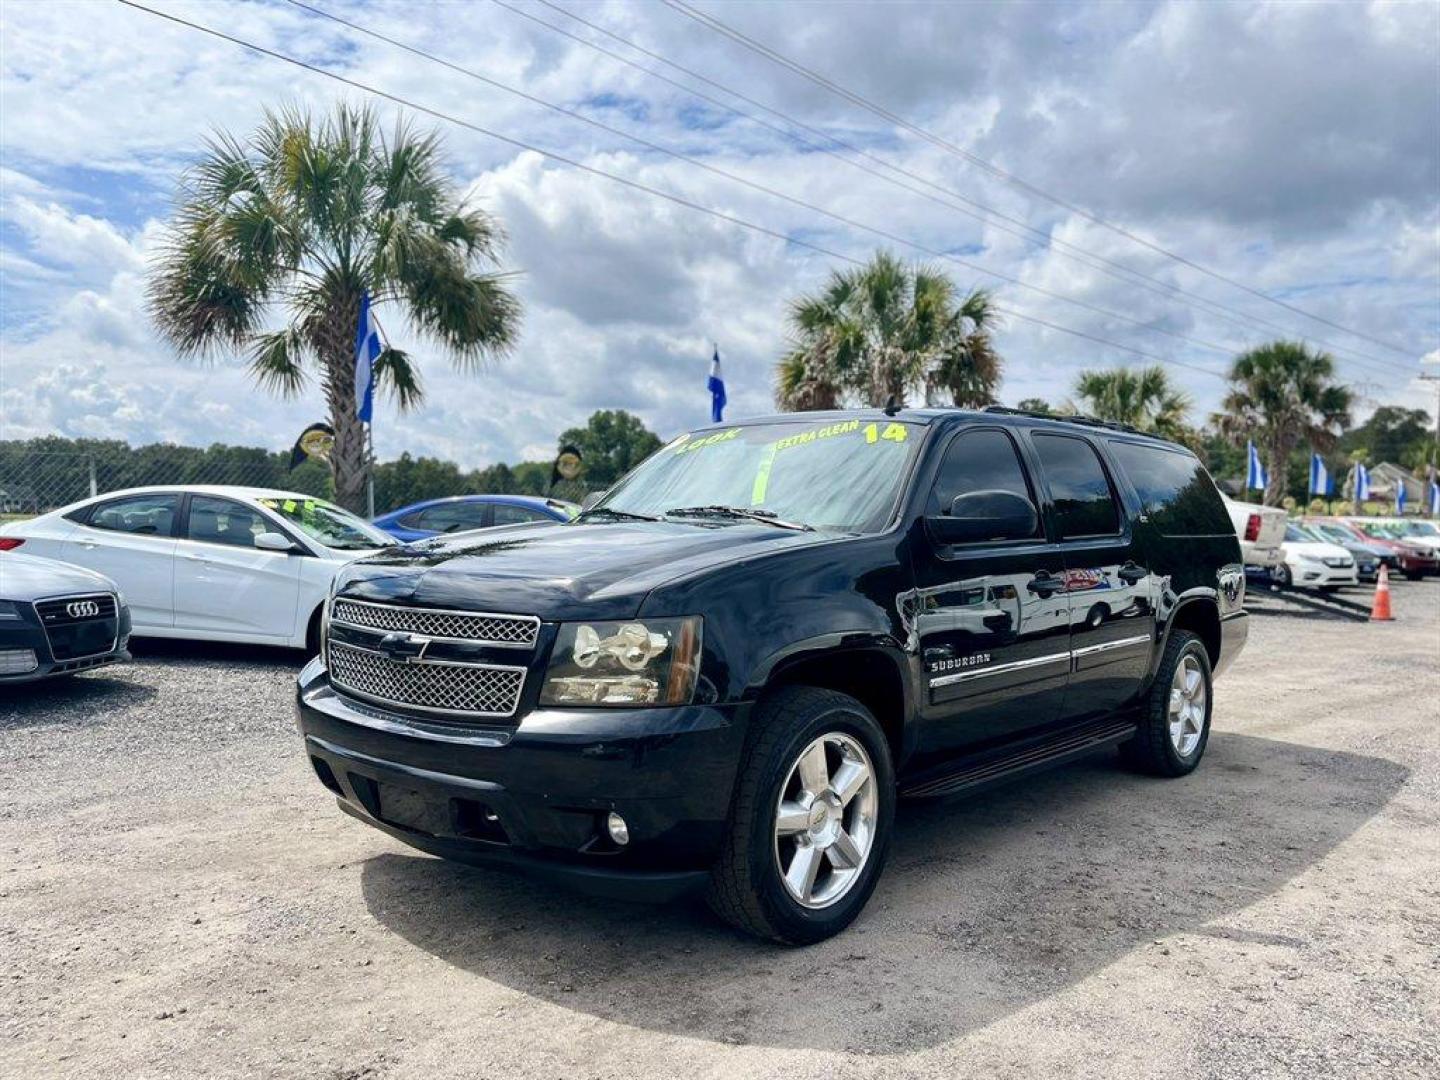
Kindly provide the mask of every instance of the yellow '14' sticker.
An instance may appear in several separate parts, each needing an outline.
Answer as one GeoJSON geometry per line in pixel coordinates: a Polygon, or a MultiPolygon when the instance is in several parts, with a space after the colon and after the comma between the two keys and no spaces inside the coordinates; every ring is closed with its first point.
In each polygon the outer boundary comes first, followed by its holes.
{"type": "Polygon", "coordinates": [[[878,423],[872,422],[865,426],[865,434],[866,442],[870,444],[876,443],[879,439],[883,439],[896,442],[903,442],[907,440],[908,430],[904,423],[890,422],[881,433],[878,423]]]}

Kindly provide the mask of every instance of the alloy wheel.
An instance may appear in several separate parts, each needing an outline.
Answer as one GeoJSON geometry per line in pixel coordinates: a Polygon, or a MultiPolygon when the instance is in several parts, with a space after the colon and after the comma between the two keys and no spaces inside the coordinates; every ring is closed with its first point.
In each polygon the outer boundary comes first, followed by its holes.
{"type": "Polygon", "coordinates": [[[1199,660],[1194,655],[1186,654],[1176,668],[1170,693],[1168,713],[1170,739],[1177,753],[1183,758],[1187,758],[1194,752],[1202,737],[1205,722],[1207,697],[1204,677],[1199,660]]]}
{"type": "Polygon", "coordinates": [[[778,801],[774,834],[775,861],[787,892],[798,904],[811,909],[827,908],[841,899],[859,879],[874,846],[879,800],[873,764],[863,745],[850,735],[832,731],[813,740],[792,763],[778,801]]]}

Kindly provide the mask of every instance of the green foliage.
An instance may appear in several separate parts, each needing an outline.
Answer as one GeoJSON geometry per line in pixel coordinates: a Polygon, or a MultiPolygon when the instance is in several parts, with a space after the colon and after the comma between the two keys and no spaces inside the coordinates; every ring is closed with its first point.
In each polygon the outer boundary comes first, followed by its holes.
{"type": "Polygon", "coordinates": [[[1173,439],[1183,437],[1187,432],[1186,418],[1190,404],[1189,397],[1172,385],[1165,369],[1158,364],[1143,368],[1118,368],[1102,371],[1083,371],[1075,383],[1075,393],[1080,402],[1081,410],[1100,419],[1127,424],[1140,430],[1173,439]]]}
{"type": "Polygon", "coordinates": [[[1292,454],[1303,445],[1326,453],[1335,446],[1339,433],[1349,424],[1353,393],[1335,380],[1334,358],[1299,342],[1275,341],[1237,356],[1229,375],[1231,386],[1213,420],[1220,432],[1238,446],[1253,439],[1263,454],[1270,481],[1263,498],[1267,505],[1277,505],[1291,486],[1292,454]]]}
{"type": "MultiPolygon", "coordinates": [[[[624,410],[601,410],[592,414],[584,427],[567,430],[560,435],[557,448],[572,444],[579,449],[584,461],[583,481],[592,489],[605,489],[662,446],[660,438],[647,429],[638,417],[624,410]]],[[[549,482],[549,466],[544,479],[549,482]]]]}
{"type": "Polygon", "coordinates": [[[1393,406],[1380,406],[1365,423],[1346,432],[1338,441],[1337,449],[1347,454],[1364,453],[1366,463],[1391,462],[1416,470],[1435,461],[1435,429],[1427,412],[1422,409],[1409,409],[1393,406]]]}
{"type": "MultiPolygon", "coordinates": [[[[368,290],[377,311],[396,305],[402,318],[449,355],[457,368],[474,371],[511,348],[519,331],[520,305],[495,267],[502,239],[499,225],[458,191],[444,166],[439,138],[399,122],[387,136],[373,111],[342,104],[320,121],[300,109],[269,111],[259,128],[244,141],[223,132],[212,137],[198,162],[182,178],[178,202],[148,284],[149,309],[158,328],[182,355],[246,354],[254,379],[265,389],[287,396],[299,395],[314,377],[324,393],[337,442],[331,458],[339,500],[355,510],[363,484],[365,441],[354,412],[353,345],[361,298],[368,290]]],[[[424,395],[414,360],[400,349],[387,347],[376,366],[376,381],[404,410],[417,406],[424,395]]]]}
{"type": "Polygon", "coordinates": [[[877,252],[865,266],[833,273],[821,292],[793,299],[788,316],[790,347],[776,366],[776,405],[783,410],[832,409],[852,400],[879,407],[892,396],[903,404],[912,395],[922,394],[927,404],[951,403],[963,407],[980,407],[993,401],[1003,365],[990,336],[996,316],[988,293],[978,289],[962,296],[945,273],[927,266],[909,266],[886,252],[877,252]]]}
{"type": "Polygon", "coordinates": [[[1045,399],[1032,397],[1020,400],[1015,407],[1022,411],[1051,414],[1055,414],[1056,410],[1045,399]]]}

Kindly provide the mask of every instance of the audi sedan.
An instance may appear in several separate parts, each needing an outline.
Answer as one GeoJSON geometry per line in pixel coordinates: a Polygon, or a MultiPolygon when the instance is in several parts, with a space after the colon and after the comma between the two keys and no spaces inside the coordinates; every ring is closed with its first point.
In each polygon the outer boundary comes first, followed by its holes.
{"type": "Polygon", "coordinates": [[[396,544],[396,539],[336,505],[304,494],[257,488],[209,486],[159,486],[112,492],[0,529],[0,549],[60,559],[109,576],[129,598],[135,636],[266,644],[315,650],[322,608],[334,571],[352,560],[396,544]]]}
{"type": "Polygon", "coordinates": [[[98,573],[45,558],[31,557],[7,549],[0,541],[0,684],[33,681],[48,677],[70,675],[129,659],[126,647],[131,628],[129,612],[122,594],[113,581],[98,573]]]}

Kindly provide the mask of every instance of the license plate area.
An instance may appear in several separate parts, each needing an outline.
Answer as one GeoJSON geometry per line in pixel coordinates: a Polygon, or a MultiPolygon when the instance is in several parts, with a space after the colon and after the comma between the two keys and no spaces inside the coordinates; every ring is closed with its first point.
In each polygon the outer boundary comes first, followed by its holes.
{"type": "Polygon", "coordinates": [[[376,784],[379,804],[379,819],[394,826],[435,836],[443,836],[453,833],[448,799],[438,800],[428,798],[419,792],[381,781],[376,784]]]}

